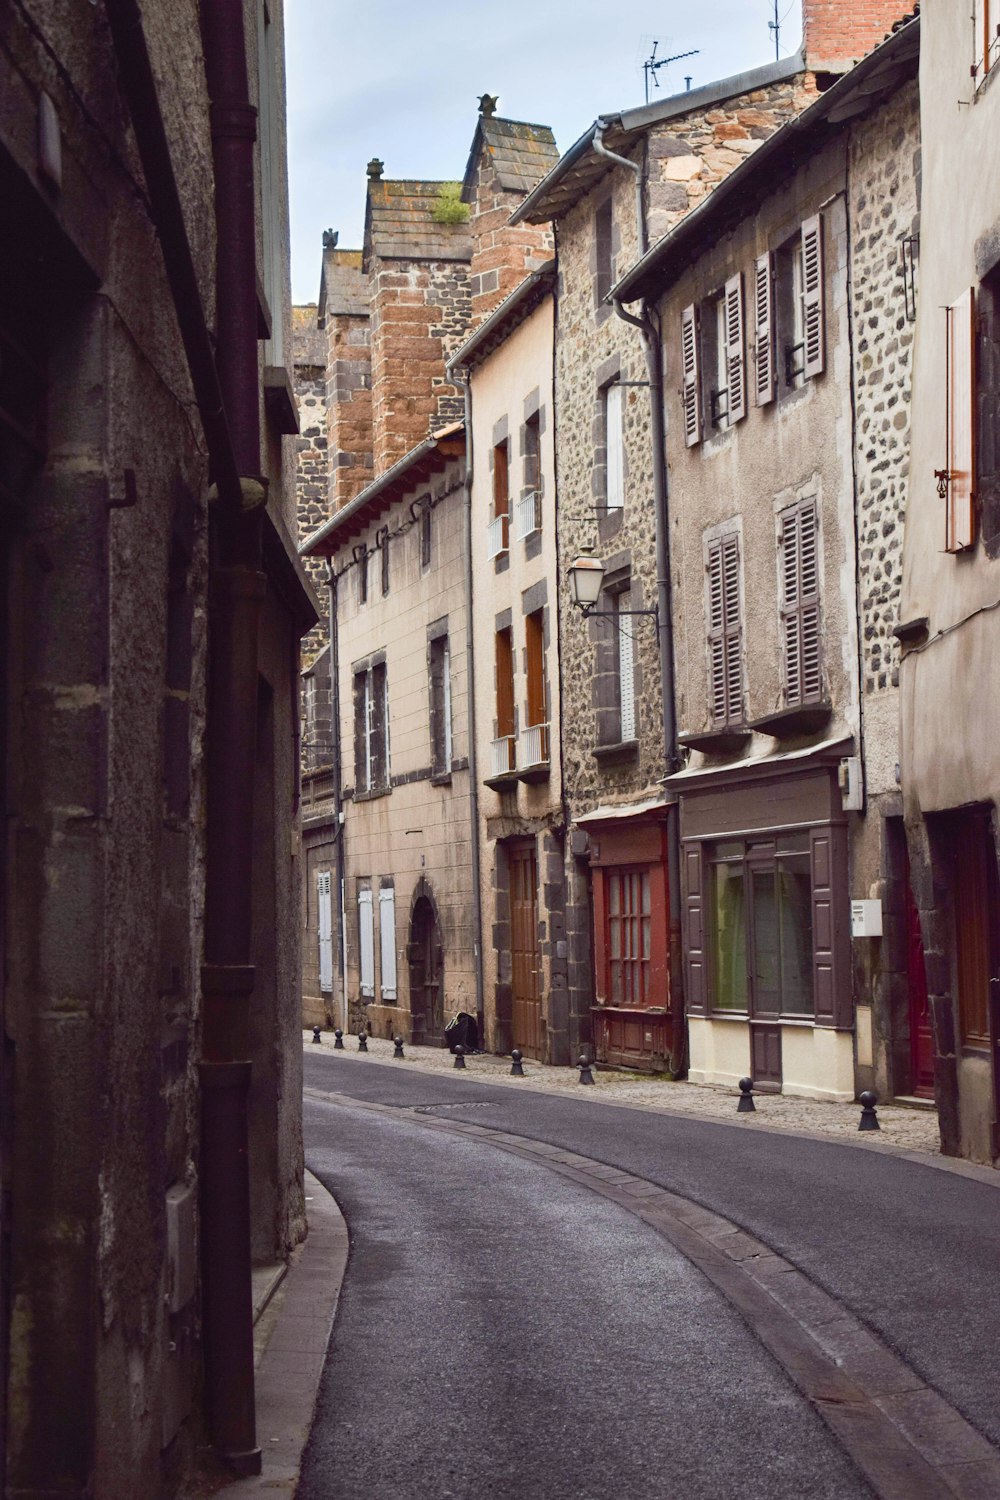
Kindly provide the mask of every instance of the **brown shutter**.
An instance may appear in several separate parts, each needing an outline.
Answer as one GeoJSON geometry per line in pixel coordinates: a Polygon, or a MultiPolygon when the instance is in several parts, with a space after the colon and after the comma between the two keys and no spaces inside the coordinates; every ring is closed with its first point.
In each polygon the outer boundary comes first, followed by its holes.
{"type": "Polygon", "coordinates": [[[971,548],[975,542],[975,417],[976,365],[975,293],[971,288],[946,310],[947,342],[947,374],[946,397],[947,427],[947,464],[946,551],[957,552],[971,548]]]}
{"type": "Polygon", "coordinates": [[[824,324],[824,275],[822,229],[822,217],[817,215],[803,222],[801,232],[803,295],[804,376],[808,378],[821,374],[824,368],[825,335],[824,324]]]}
{"type": "Polygon", "coordinates": [[[497,714],[497,738],[503,738],[514,734],[515,719],[514,706],[513,657],[511,634],[509,628],[496,632],[496,692],[497,714]]]}
{"type": "Polygon", "coordinates": [[[773,401],[776,391],[776,371],[774,325],[774,257],[772,252],[768,252],[755,260],[754,281],[755,395],[756,405],[763,406],[773,401]]]}
{"type": "Polygon", "coordinates": [[[728,421],[730,426],[746,416],[747,405],[744,304],[742,272],[728,280],[725,286],[725,328],[726,382],[728,389],[728,421]]]}
{"type": "Polygon", "coordinates": [[[527,616],[525,621],[526,639],[527,701],[527,725],[532,726],[545,723],[547,718],[545,700],[543,618],[541,610],[527,616]]]}
{"type": "Polygon", "coordinates": [[[493,518],[509,516],[509,470],[508,449],[506,441],[494,447],[493,486],[493,518]]]}
{"type": "Polygon", "coordinates": [[[703,860],[700,846],[686,847],[684,854],[684,899],[687,982],[686,1004],[688,1013],[704,1015],[706,1010],[705,963],[703,905],[703,860]]]}
{"type": "Polygon", "coordinates": [[[742,617],[740,596],[739,535],[734,532],[710,542],[708,572],[710,714],[714,724],[739,722],[743,715],[742,672],[742,617]]]}
{"type": "Polygon", "coordinates": [[[822,685],[821,658],[818,537],[818,519],[814,501],[808,501],[783,513],[781,521],[781,610],[784,662],[785,699],[789,706],[820,698],[822,685]]]}
{"type": "Polygon", "coordinates": [[[709,546],[708,571],[709,710],[713,724],[724,723],[726,718],[724,608],[722,540],[713,540],[709,546]]]}
{"type": "Polygon", "coordinates": [[[693,446],[700,442],[702,435],[701,389],[699,363],[697,310],[693,304],[683,309],[681,334],[682,374],[682,399],[685,441],[687,446],[693,446]]]}
{"type": "Polygon", "coordinates": [[[821,1026],[850,1027],[853,1019],[853,1005],[850,982],[847,924],[848,918],[846,845],[846,831],[841,825],[814,828],[810,834],[813,934],[813,961],[815,1020],[821,1026]]]}

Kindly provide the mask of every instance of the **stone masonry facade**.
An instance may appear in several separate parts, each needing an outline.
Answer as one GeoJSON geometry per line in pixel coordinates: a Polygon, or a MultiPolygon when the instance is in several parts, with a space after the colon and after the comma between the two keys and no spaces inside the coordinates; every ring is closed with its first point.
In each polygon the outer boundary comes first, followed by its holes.
{"type": "MultiPolygon", "coordinates": [[[[296,479],[297,535],[299,542],[326,519],[328,512],[329,468],[326,423],[326,367],[325,338],[316,325],[316,306],[308,305],[293,309],[293,354],[296,396],[299,410],[300,434],[298,440],[296,479]]],[[[326,624],[322,619],[302,642],[302,664],[307,668],[326,642],[326,624]]],[[[305,565],[319,602],[325,607],[325,566],[310,558],[305,565]]]]}
{"type": "Polygon", "coordinates": [[[473,238],[473,254],[470,269],[471,315],[473,328],[479,325],[515,288],[525,277],[542,266],[554,253],[554,241],[550,226],[525,224],[511,226],[508,221],[523,197],[523,193],[504,188],[490,151],[485,149],[479,153],[472,193],[470,226],[473,238]]]}

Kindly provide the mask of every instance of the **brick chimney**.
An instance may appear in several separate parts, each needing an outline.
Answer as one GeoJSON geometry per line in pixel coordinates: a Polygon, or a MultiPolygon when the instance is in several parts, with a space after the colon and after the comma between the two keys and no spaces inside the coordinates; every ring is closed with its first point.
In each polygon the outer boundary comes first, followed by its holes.
{"type": "Polygon", "coordinates": [[[915,0],[905,4],[898,0],[802,0],[803,24],[802,48],[807,68],[813,72],[843,73],[887,36],[896,22],[916,8],[915,0]]]}

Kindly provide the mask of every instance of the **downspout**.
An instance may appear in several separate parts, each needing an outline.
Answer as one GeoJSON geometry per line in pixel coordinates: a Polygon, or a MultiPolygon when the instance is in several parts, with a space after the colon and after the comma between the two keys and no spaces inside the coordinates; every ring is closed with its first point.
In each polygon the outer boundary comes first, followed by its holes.
{"type": "Polygon", "coordinates": [[[329,559],[327,577],[330,647],[331,703],[331,738],[334,804],[337,821],[336,835],[339,924],[338,954],[340,962],[342,1015],[338,1018],[340,1026],[346,1031],[348,1026],[346,916],[346,822],[342,801],[342,782],[340,712],[339,640],[339,593],[337,576],[329,559]]]}
{"type": "Polygon", "coordinates": [[[216,348],[208,327],[137,0],[105,0],[122,92],[127,100],[191,379],[208,447],[216,500],[211,513],[205,944],[202,973],[201,1150],[200,1156],[202,1297],[207,1413],[212,1443],[237,1474],[260,1473],[261,1459],[255,1435],[247,1120],[249,999],[253,986],[251,935],[253,785],[256,732],[257,627],[265,580],[259,565],[262,500],[259,447],[254,247],[253,152],[256,115],[248,101],[241,0],[203,4],[205,66],[211,98],[215,153],[219,312],[216,348]]]}
{"type": "Polygon", "coordinates": [[[646,220],[644,198],[645,172],[644,165],[609,150],[604,144],[603,138],[604,132],[610,122],[600,118],[596,123],[593,144],[597,153],[612,162],[627,168],[636,176],[636,228],[638,244],[637,260],[641,259],[646,252],[647,246],[646,220]]]}
{"type": "Polygon", "coordinates": [[[473,613],[472,500],[474,464],[474,448],[472,422],[472,395],[468,371],[453,369],[451,373],[463,390],[465,438],[465,515],[467,676],[471,841],[474,890],[473,913],[473,929],[478,1037],[480,1046],[485,1048],[485,1014],[483,968],[481,857],[476,741],[475,696],[475,669],[473,613]]]}

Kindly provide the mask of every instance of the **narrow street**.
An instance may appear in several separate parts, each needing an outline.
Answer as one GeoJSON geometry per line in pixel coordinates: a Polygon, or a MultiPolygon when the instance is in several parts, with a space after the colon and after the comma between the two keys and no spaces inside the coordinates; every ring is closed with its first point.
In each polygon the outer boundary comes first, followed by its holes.
{"type": "Polygon", "coordinates": [[[1000,1459],[982,1438],[1000,1440],[994,1403],[1000,1316],[993,1293],[1000,1196],[984,1183],[896,1157],[567,1098],[517,1094],[468,1078],[430,1077],[366,1059],[306,1053],[307,1164],[336,1197],[349,1223],[351,1254],[299,1491],[303,1500],[337,1496],[681,1496],[688,1497],[997,1494],[1000,1459]],[[897,1371],[874,1404],[904,1429],[922,1414],[923,1433],[903,1436],[874,1489],[829,1427],[733,1304],[665,1236],[601,1190],[627,1173],[636,1193],[665,1188],[747,1230],[836,1299],[846,1324],[879,1334],[897,1371]],[[603,1176],[590,1189],[538,1161],[511,1154],[519,1142],[549,1143],[603,1176]],[[907,1438],[938,1468],[928,1480],[907,1438]]]}

